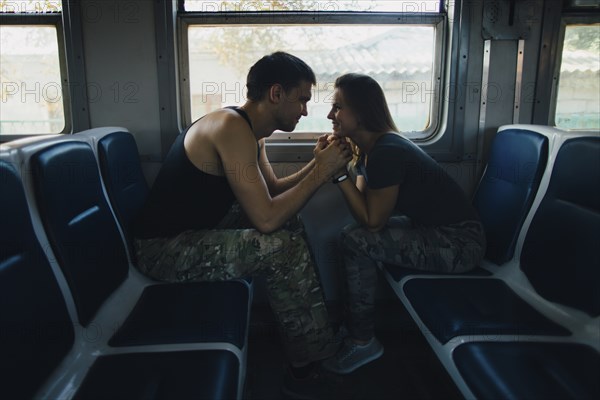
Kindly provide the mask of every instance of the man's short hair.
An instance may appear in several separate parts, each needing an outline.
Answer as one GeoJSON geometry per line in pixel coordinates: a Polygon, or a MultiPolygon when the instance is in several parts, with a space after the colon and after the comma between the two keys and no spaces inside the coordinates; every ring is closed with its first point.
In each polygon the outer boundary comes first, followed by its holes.
{"type": "Polygon", "coordinates": [[[265,56],[255,63],[250,69],[247,78],[247,96],[248,100],[257,101],[261,100],[269,88],[274,84],[280,84],[286,92],[293,88],[298,87],[302,81],[306,81],[316,85],[316,79],[315,75],[311,68],[302,60],[288,53],[279,51],[265,56]]]}

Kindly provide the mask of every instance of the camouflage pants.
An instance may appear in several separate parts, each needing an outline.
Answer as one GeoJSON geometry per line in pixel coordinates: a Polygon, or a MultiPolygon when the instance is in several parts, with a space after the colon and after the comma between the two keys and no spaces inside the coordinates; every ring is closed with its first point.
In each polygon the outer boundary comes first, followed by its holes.
{"type": "Polygon", "coordinates": [[[293,364],[300,365],[322,358],[320,353],[324,351],[332,336],[328,315],[319,282],[304,234],[304,227],[298,217],[292,219],[279,230],[270,234],[263,234],[252,228],[237,202],[216,229],[184,232],[171,238],[135,239],[135,247],[139,270],[147,276],[160,281],[177,282],[230,280],[255,275],[264,275],[266,279],[269,301],[279,323],[288,356],[293,364]]]}
{"type": "Polygon", "coordinates": [[[375,293],[377,284],[377,262],[396,265],[409,268],[447,273],[462,273],[474,268],[482,261],[485,250],[485,236],[481,224],[475,220],[439,227],[431,227],[415,226],[407,217],[392,217],[384,229],[374,233],[356,225],[347,226],[342,233],[342,242],[347,289],[346,311],[350,333],[355,339],[368,340],[374,336],[375,293]]]}

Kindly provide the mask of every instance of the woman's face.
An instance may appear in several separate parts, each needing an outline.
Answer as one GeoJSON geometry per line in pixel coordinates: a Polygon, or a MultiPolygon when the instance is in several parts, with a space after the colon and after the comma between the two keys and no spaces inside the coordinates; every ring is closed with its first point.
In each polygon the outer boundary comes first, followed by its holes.
{"type": "Polygon", "coordinates": [[[328,119],[332,120],[334,134],[340,137],[348,137],[352,138],[359,125],[358,121],[353,111],[349,107],[344,100],[343,92],[337,87],[334,92],[332,108],[327,117],[328,119]]]}

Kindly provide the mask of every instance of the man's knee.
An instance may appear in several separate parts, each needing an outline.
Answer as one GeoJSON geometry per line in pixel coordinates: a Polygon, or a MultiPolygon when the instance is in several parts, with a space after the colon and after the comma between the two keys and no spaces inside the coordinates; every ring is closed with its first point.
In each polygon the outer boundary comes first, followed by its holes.
{"type": "Polygon", "coordinates": [[[290,268],[294,268],[299,264],[309,263],[310,255],[305,239],[300,235],[296,235],[295,232],[286,229],[282,229],[269,234],[260,234],[258,240],[262,249],[272,257],[274,262],[285,269],[290,268]]]}

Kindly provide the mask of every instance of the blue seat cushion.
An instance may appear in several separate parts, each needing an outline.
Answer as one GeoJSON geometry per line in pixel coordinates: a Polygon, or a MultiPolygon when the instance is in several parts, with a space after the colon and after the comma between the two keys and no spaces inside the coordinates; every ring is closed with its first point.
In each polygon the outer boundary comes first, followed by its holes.
{"type": "Polygon", "coordinates": [[[141,167],[139,155],[134,137],[129,132],[114,132],[103,137],[98,143],[98,149],[99,163],[106,189],[118,219],[125,234],[131,254],[133,255],[131,223],[143,206],[149,191],[141,167]]]}
{"type": "Polygon", "coordinates": [[[500,342],[473,342],[460,345],[454,350],[453,357],[459,371],[476,398],[482,399],[600,399],[600,355],[592,348],[584,345],[568,343],[500,342]]]}
{"type": "Polygon", "coordinates": [[[556,324],[539,313],[518,296],[502,281],[498,279],[476,278],[436,279],[416,278],[406,282],[403,289],[411,304],[423,322],[441,343],[446,343],[455,336],[485,335],[491,337],[498,335],[526,335],[541,334],[565,336],[571,334],[568,330],[556,324]]]}
{"type": "Polygon", "coordinates": [[[132,312],[123,325],[109,341],[109,346],[124,346],[145,345],[171,343],[226,342],[231,343],[241,349],[244,346],[248,319],[249,288],[246,283],[235,281],[225,282],[202,282],[171,284],[156,284],[146,288],[132,312]]]}
{"type": "Polygon", "coordinates": [[[509,129],[498,132],[493,141],[487,166],[474,196],[473,203],[478,211],[485,230],[487,239],[486,258],[499,265],[504,263],[512,258],[521,228],[536,195],[548,159],[548,138],[536,132],[520,129],[509,129]]]}
{"type": "Polygon", "coordinates": [[[33,172],[35,193],[39,211],[52,248],[59,264],[67,280],[75,301],[80,323],[84,326],[88,324],[104,301],[126,278],[129,266],[125,248],[116,223],[104,195],[95,156],[92,149],[86,142],[61,142],[40,151],[32,156],[31,161],[33,172]]]}
{"type": "Polygon", "coordinates": [[[600,137],[583,137],[566,141],[558,152],[547,191],[532,221],[524,243],[521,258],[521,267],[536,291],[549,300],[582,310],[593,316],[600,316],[600,292],[599,287],[600,277],[600,137]]]}
{"type": "Polygon", "coordinates": [[[0,218],[2,225],[0,232],[0,381],[0,399],[31,398],[72,347],[74,340],[74,329],[69,316],[64,299],[47,258],[38,241],[34,232],[22,184],[16,171],[8,162],[0,161],[0,218]]]}
{"type": "Polygon", "coordinates": [[[89,371],[74,398],[87,400],[96,399],[100,400],[113,399],[133,400],[152,399],[235,399],[237,395],[239,370],[238,360],[232,352],[220,350],[204,350],[198,351],[164,352],[115,355],[99,357],[89,371]]]}

